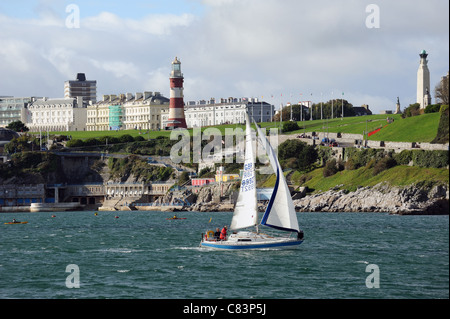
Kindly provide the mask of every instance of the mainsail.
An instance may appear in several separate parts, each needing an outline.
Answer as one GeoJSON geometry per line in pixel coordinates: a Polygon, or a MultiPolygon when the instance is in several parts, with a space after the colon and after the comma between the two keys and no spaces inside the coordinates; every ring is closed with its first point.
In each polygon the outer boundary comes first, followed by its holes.
{"type": "Polygon", "coordinates": [[[250,125],[250,121],[246,112],[246,134],[245,157],[243,174],[241,181],[241,185],[239,193],[230,227],[232,230],[245,228],[257,225],[258,212],[257,207],[256,181],[255,176],[255,171],[254,154],[252,142],[252,133],[250,125]]]}
{"type": "Polygon", "coordinates": [[[280,164],[274,151],[266,137],[256,123],[255,123],[260,141],[267,154],[272,167],[276,175],[276,181],[274,189],[263,217],[260,224],[283,230],[300,232],[295,209],[289,189],[280,164]]]}

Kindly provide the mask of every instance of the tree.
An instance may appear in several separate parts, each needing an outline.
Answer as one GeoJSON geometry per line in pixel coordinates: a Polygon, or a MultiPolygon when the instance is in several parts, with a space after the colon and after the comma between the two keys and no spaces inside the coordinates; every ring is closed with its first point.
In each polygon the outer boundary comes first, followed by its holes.
{"type": "Polygon", "coordinates": [[[180,185],[182,185],[188,181],[189,181],[190,177],[189,179],[189,172],[185,171],[181,173],[179,178],[178,183],[180,185]]]}
{"type": "MultiPolygon", "coordinates": [[[[339,99],[335,99],[327,102],[320,103],[315,103],[311,105],[312,110],[313,114],[313,120],[330,118],[333,114],[333,118],[337,118],[341,117],[342,113],[342,101],[344,105],[344,117],[354,116],[355,112],[353,108],[353,105],[346,100],[339,99]],[[333,105],[333,111],[331,110],[333,105]]],[[[291,108],[292,110],[292,117],[293,121],[310,120],[310,110],[305,106],[301,106],[297,104],[296,105],[288,106],[283,107],[282,112],[282,119],[287,120],[291,119],[291,108]]],[[[280,113],[277,113],[274,117],[274,121],[280,121],[280,113]]]]}
{"type": "Polygon", "coordinates": [[[441,81],[436,85],[435,90],[435,98],[440,102],[445,105],[449,105],[449,79],[448,75],[443,77],[442,77],[441,81]]]}
{"type": "Polygon", "coordinates": [[[306,143],[297,140],[291,139],[284,142],[279,146],[278,151],[278,155],[282,165],[289,168],[298,169],[302,171],[306,171],[310,169],[313,164],[317,161],[318,157],[318,153],[316,149],[312,146],[307,145],[306,143]]]}
{"type": "Polygon", "coordinates": [[[297,123],[297,122],[292,121],[288,121],[283,123],[283,132],[287,132],[299,130],[300,128],[297,123]]]}
{"type": "Polygon", "coordinates": [[[6,153],[11,154],[18,152],[25,152],[39,149],[39,147],[36,142],[36,141],[33,137],[25,135],[20,136],[20,137],[12,139],[9,143],[5,145],[4,150],[6,153]]]}
{"type": "Polygon", "coordinates": [[[25,125],[22,121],[18,120],[13,122],[12,122],[5,127],[8,129],[13,130],[17,132],[25,132],[29,131],[29,128],[25,126],[25,125]]]}
{"type": "Polygon", "coordinates": [[[418,103],[413,103],[415,104],[410,104],[409,107],[405,108],[402,114],[402,115],[403,118],[415,116],[422,114],[420,112],[420,104],[418,103]]]}
{"type": "Polygon", "coordinates": [[[280,160],[281,161],[286,160],[293,157],[297,157],[306,145],[306,143],[293,139],[289,139],[279,145],[278,150],[278,156],[280,160]]]}
{"type": "Polygon", "coordinates": [[[315,164],[318,159],[318,153],[316,149],[312,146],[308,145],[306,145],[303,149],[298,156],[297,163],[298,169],[302,171],[308,171],[315,164]]]}

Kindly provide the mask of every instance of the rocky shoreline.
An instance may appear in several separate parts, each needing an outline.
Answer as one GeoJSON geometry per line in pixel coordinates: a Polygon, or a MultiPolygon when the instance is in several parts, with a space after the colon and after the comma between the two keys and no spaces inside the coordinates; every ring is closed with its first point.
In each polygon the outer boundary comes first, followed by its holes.
{"type": "MultiPolygon", "coordinates": [[[[404,187],[394,187],[385,182],[371,187],[362,187],[353,192],[342,190],[337,187],[331,190],[317,194],[308,195],[300,199],[295,199],[294,204],[297,212],[377,212],[404,215],[449,215],[449,189],[447,185],[440,185],[429,188],[412,185],[404,187]]],[[[234,205],[229,201],[221,201],[218,195],[220,192],[216,185],[211,187],[203,187],[197,192],[195,203],[188,207],[176,207],[177,210],[206,212],[209,211],[234,211],[234,205]]],[[[267,204],[259,203],[259,210],[264,211],[267,204]]],[[[228,193],[232,187],[230,184],[226,189],[228,193]]]]}
{"type": "Polygon", "coordinates": [[[373,187],[362,187],[353,192],[349,192],[342,190],[331,190],[318,194],[310,195],[294,201],[295,206],[297,211],[302,212],[381,212],[402,215],[449,215],[449,193],[448,186],[435,186],[430,189],[420,188],[413,185],[402,187],[396,187],[390,186],[386,183],[380,183],[373,187]]]}

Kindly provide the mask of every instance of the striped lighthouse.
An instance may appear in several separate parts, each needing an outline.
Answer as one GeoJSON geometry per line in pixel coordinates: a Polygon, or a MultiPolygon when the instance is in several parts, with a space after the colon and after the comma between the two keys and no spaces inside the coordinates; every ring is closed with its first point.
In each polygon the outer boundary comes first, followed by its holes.
{"type": "Polygon", "coordinates": [[[183,82],[184,80],[183,75],[181,72],[181,62],[175,56],[175,60],[172,63],[172,70],[170,76],[170,99],[169,116],[166,125],[167,129],[187,128],[184,112],[183,89],[183,82]]]}

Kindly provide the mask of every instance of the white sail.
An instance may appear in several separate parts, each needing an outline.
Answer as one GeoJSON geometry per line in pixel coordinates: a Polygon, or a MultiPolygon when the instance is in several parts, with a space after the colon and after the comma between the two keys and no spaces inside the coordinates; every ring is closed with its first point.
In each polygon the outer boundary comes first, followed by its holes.
{"type": "Polygon", "coordinates": [[[298,222],[295,209],[289,189],[280,164],[274,151],[266,137],[256,123],[255,123],[260,141],[266,151],[273,169],[276,174],[276,181],[274,189],[263,217],[260,224],[283,230],[299,232],[298,222]]]}
{"type": "Polygon", "coordinates": [[[241,185],[239,193],[230,227],[232,230],[255,226],[257,223],[258,212],[257,207],[257,201],[256,186],[255,171],[254,154],[252,142],[252,134],[250,125],[250,121],[246,113],[246,134],[245,157],[243,174],[241,181],[241,185]]]}

